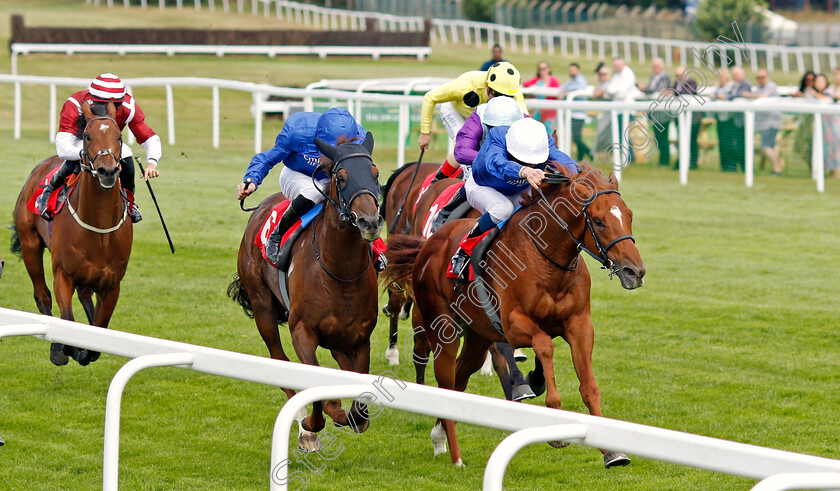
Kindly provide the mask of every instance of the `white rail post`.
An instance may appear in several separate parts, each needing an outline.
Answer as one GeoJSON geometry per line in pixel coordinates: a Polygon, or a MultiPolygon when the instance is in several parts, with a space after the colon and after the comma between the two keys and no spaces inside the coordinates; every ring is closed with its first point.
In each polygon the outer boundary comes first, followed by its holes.
{"type": "Polygon", "coordinates": [[[816,182],[817,191],[821,193],[824,192],[825,186],[824,158],[823,145],[823,127],[822,114],[818,113],[814,113],[813,135],[812,142],[812,177],[816,182]]]}
{"type": "Polygon", "coordinates": [[[220,108],[219,87],[215,85],[212,88],[212,147],[218,149],[220,145],[220,108]]]}
{"type": "Polygon", "coordinates": [[[753,187],[754,181],[754,163],[755,141],[755,132],[754,128],[755,118],[755,113],[752,111],[744,111],[745,119],[745,185],[748,187],[753,187]]]}
{"type": "Polygon", "coordinates": [[[322,400],[348,398],[358,398],[367,392],[371,392],[375,387],[368,385],[357,384],[353,385],[347,385],[315,387],[301,391],[284,404],[275,422],[272,441],[270,476],[270,489],[276,491],[288,489],[289,467],[291,463],[289,459],[289,437],[293,423],[300,411],[305,409],[306,405],[322,400]]]}
{"type": "Polygon", "coordinates": [[[840,473],[824,472],[826,473],[817,472],[813,473],[784,473],[773,475],[762,480],[753,487],[750,491],[784,491],[798,489],[840,489],[840,473]]]}
{"type": "Polygon", "coordinates": [[[405,163],[406,159],[405,155],[406,151],[406,140],[409,135],[409,127],[410,127],[408,103],[399,103],[398,138],[397,168],[402,167],[405,163]]]}
{"type": "Polygon", "coordinates": [[[21,137],[21,86],[20,82],[15,82],[14,85],[14,139],[18,141],[21,137]]]}
{"type": "Polygon", "coordinates": [[[683,111],[678,114],[678,155],[679,177],[679,181],[681,185],[687,185],[690,165],[690,121],[688,121],[687,112],[683,111]]]}
{"type": "Polygon", "coordinates": [[[621,143],[618,114],[617,110],[613,109],[610,112],[611,124],[612,158],[613,164],[612,169],[615,176],[620,182],[621,176],[621,167],[622,163],[621,148],[621,143]]]}
{"type": "Polygon", "coordinates": [[[166,354],[146,355],[134,359],[126,363],[115,375],[109,387],[106,401],[103,458],[103,491],[118,490],[119,468],[119,452],[120,414],[122,395],[126,385],[130,378],[140,371],[147,368],[169,366],[192,365],[194,357],[192,353],[170,353],[166,354]]]}
{"type": "Polygon", "coordinates": [[[260,92],[254,92],[252,96],[254,103],[254,128],[255,126],[254,145],[255,153],[260,153],[262,150],[262,142],[261,144],[262,136],[263,110],[262,108],[263,94],[260,92]]]}
{"type": "Polygon", "coordinates": [[[166,92],[168,136],[168,141],[169,145],[175,145],[175,133],[174,110],[174,101],[172,85],[167,84],[165,88],[166,88],[166,92]]]}
{"type": "Polygon", "coordinates": [[[56,125],[56,117],[57,119],[56,110],[56,84],[50,84],[50,97],[49,120],[49,140],[51,143],[55,143],[56,125]]]}
{"type": "Polygon", "coordinates": [[[559,425],[530,428],[514,432],[503,440],[492,453],[485,467],[483,486],[483,491],[501,491],[503,487],[503,482],[507,467],[516,453],[526,446],[537,442],[580,440],[585,439],[588,427],[584,424],[561,424],[559,425]]]}

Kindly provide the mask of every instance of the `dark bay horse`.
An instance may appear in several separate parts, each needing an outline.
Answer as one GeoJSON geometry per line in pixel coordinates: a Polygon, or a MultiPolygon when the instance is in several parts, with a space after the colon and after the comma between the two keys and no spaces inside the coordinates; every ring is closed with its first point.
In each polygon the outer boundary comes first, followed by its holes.
{"type": "MultiPolygon", "coordinates": [[[[52,315],[52,298],[44,277],[43,252],[46,247],[51,251],[56,298],[62,319],[73,320],[72,295],[76,291],[90,323],[107,329],[119,296],[121,280],[125,274],[132,246],[133,232],[131,220],[127,218],[127,206],[122,200],[118,178],[120,170],[121,132],[116,120],[114,103],[107,104],[106,115],[95,116],[86,102],[81,106],[86,124],[83,134],[82,171],[76,188],[67,200],[64,209],[50,223],[27,209],[27,202],[49,172],[63,162],[55,155],[35,165],[18,198],[14,212],[14,231],[13,243],[17,246],[34,287],[34,296],[38,310],[45,315],[52,315]],[[95,307],[92,297],[96,293],[95,307]]],[[[66,365],[69,354],[83,366],[99,358],[100,353],[52,343],[49,359],[56,365],[66,365]]]]}
{"type": "MultiPolygon", "coordinates": [[[[478,370],[491,343],[505,341],[515,347],[532,347],[542,365],[547,387],[546,406],[559,409],[561,402],[554,379],[552,338],[559,336],[569,343],[582,398],[592,415],[601,416],[600,395],[591,364],[594,334],[590,313],[590,277],[585,263],[578,258],[580,250],[590,251],[612,274],[619,277],[624,289],[642,287],[645,267],[631,235],[632,213],[621,198],[614,180],[605,178],[599,171],[584,167],[582,172],[571,179],[562,169],[563,183],[544,185],[545,192],[514,214],[499,234],[486,257],[484,279],[489,299],[501,318],[503,334],[494,329],[478,298],[479,282],[464,284],[445,278],[448,264],[460,241],[475,222],[469,219],[450,222],[425,241],[415,237],[401,236],[389,241],[389,265],[383,274],[384,279],[408,286],[416,303],[413,318],[414,330],[423,330],[429,338],[434,356],[434,372],[440,387],[462,391],[466,389],[470,375],[478,370]],[[459,356],[460,336],[464,339],[459,356]]],[[[461,457],[454,421],[439,420],[431,432],[436,454],[444,451],[448,439],[452,463],[461,465],[461,457]]],[[[604,458],[606,466],[625,465],[630,461],[624,454],[605,452],[604,458]]]]}
{"type": "MultiPolygon", "coordinates": [[[[292,250],[288,276],[290,305],[283,305],[277,269],[264,260],[255,239],[272,208],[285,198],[279,193],[265,199],[252,214],[245,231],[238,255],[238,275],[228,288],[228,294],[242,305],[246,313],[254,319],[272,358],[289,361],[281,342],[278,325],[288,321],[294,349],[301,362],[318,366],[316,351],[319,346],[329,350],[341,369],[369,373],[370,337],[377,320],[377,274],[371,260],[370,243],[379,237],[383,224],[378,207],[378,171],[371,158],[374,137],[369,133],[363,143],[343,143],[335,147],[316,139],[317,147],[328,158],[319,165],[331,178],[322,212],[297,239],[292,250]]],[[[324,411],[338,424],[362,433],[369,426],[366,405],[354,402],[349,413],[343,410],[339,400],[315,402],[311,415],[299,414],[299,444],[304,450],[317,451],[319,443],[314,433],[325,427],[324,411]]],[[[290,389],[283,389],[290,399],[296,393],[290,389]]]]}
{"type": "MultiPolygon", "coordinates": [[[[389,177],[386,183],[382,188],[382,202],[380,208],[380,215],[384,217],[388,225],[389,235],[410,233],[414,219],[414,206],[418,199],[422,184],[429,175],[434,175],[440,167],[440,163],[420,163],[416,162],[407,164],[395,170],[389,177]]],[[[408,318],[411,307],[401,290],[394,288],[388,288],[388,305],[382,310],[390,319],[389,345],[386,351],[386,358],[392,366],[399,363],[398,332],[398,321],[408,318]]]]}

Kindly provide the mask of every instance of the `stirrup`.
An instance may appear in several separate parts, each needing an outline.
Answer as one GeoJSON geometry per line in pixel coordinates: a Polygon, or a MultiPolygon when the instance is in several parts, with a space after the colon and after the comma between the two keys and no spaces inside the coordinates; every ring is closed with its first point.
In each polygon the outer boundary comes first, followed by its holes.
{"type": "Polygon", "coordinates": [[[470,256],[465,253],[463,249],[459,249],[451,260],[451,266],[453,273],[457,275],[459,280],[465,282],[469,282],[469,270],[470,256]]]}
{"type": "Polygon", "coordinates": [[[136,223],[141,221],[143,219],[142,215],[137,206],[132,204],[133,205],[127,205],[130,206],[129,211],[129,215],[132,222],[132,223],[136,223]]]}
{"type": "Polygon", "coordinates": [[[48,185],[37,199],[35,205],[36,208],[42,218],[50,222],[53,218],[52,214],[48,209],[49,200],[51,196],[55,191],[55,189],[53,189],[48,185]]]}

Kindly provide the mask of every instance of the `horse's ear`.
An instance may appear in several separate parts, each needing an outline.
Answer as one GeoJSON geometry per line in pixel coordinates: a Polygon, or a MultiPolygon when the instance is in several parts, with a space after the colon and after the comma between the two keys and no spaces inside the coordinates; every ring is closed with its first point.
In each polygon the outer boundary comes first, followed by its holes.
{"type": "Polygon", "coordinates": [[[107,114],[110,118],[115,119],[116,119],[116,108],[114,103],[109,101],[106,107],[107,114]]]}
{"type": "Polygon", "coordinates": [[[374,147],[374,138],[372,133],[368,131],[364,140],[361,144],[362,147],[366,149],[368,153],[372,154],[374,147]]]}
{"type": "Polygon", "coordinates": [[[319,151],[327,157],[330,161],[335,161],[338,153],[337,147],[325,142],[317,137],[315,137],[314,142],[319,151]]]}
{"type": "Polygon", "coordinates": [[[609,184],[608,188],[614,189],[617,190],[618,188],[618,180],[615,175],[613,171],[608,175],[607,181],[609,184]]]}
{"type": "Polygon", "coordinates": [[[84,101],[81,107],[85,120],[87,121],[91,119],[93,115],[91,107],[89,101],[84,101]]]}

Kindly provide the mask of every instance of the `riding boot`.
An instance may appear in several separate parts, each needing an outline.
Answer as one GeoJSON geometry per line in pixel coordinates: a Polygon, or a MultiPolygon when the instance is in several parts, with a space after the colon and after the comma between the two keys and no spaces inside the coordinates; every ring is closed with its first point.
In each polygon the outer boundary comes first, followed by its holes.
{"type": "Polygon", "coordinates": [[[454,168],[447,159],[441,166],[435,175],[431,182],[432,184],[438,181],[443,179],[456,177],[461,172],[460,165],[456,162],[454,168]]]}
{"type": "Polygon", "coordinates": [[[457,279],[464,282],[470,281],[470,271],[469,266],[471,253],[478,241],[477,239],[484,235],[495,226],[489,214],[485,214],[473,227],[462,241],[459,248],[451,259],[451,270],[458,277],[457,279]]]}
{"type": "Polygon", "coordinates": [[[266,256],[270,262],[277,265],[279,258],[280,248],[283,237],[286,233],[299,218],[314,207],[315,203],[301,195],[300,195],[292,201],[280,219],[278,225],[272,232],[269,237],[265,247],[266,256]]]}
{"type": "Polygon", "coordinates": [[[47,209],[47,205],[51,195],[59,187],[64,184],[65,179],[71,175],[75,171],[78,161],[68,160],[63,163],[59,169],[51,178],[45,186],[43,191],[36,201],[36,207],[40,215],[46,220],[52,220],[52,215],[47,209]]]}
{"type": "Polygon", "coordinates": [[[135,174],[134,167],[134,162],[132,157],[121,158],[120,180],[122,188],[125,190],[129,208],[129,213],[132,223],[136,223],[142,220],[142,215],[134,200],[135,185],[134,178],[135,174]]]}
{"type": "Polygon", "coordinates": [[[466,195],[463,186],[458,192],[454,194],[450,200],[439,212],[432,224],[431,231],[433,233],[446,223],[449,217],[462,203],[466,202],[466,195]]]}

